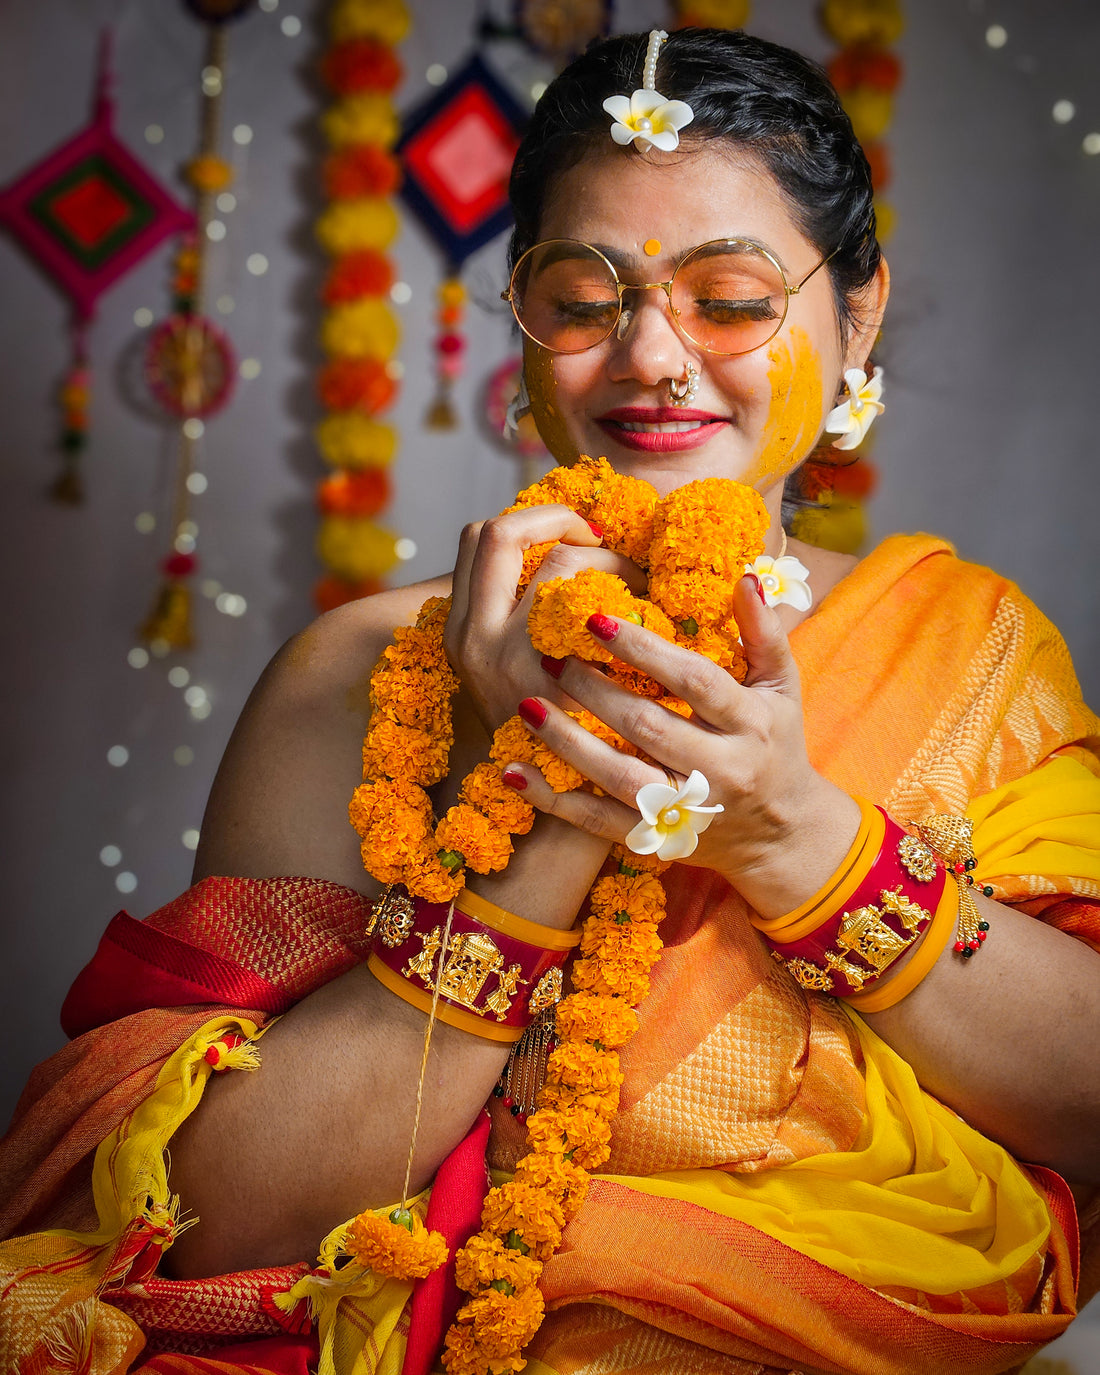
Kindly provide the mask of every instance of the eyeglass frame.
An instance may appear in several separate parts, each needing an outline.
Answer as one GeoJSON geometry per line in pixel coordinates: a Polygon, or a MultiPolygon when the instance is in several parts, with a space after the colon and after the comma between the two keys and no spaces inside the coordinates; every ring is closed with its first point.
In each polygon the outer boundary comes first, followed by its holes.
{"type": "Polygon", "coordinates": [[[788,284],[787,275],[781,263],[770,250],[752,239],[737,237],[708,240],[688,250],[677,263],[669,280],[661,282],[627,283],[622,282],[614,265],[601,250],[584,241],[566,238],[545,240],[532,245],[520,256],[511,272],[508,288],[500,293],[502,300],[509,303],[514,317],[522,332],[536,344],[550,352],[569,356],[585,352],[605,342],[619,329],[623,316],[623,293],[627,290],[663,289],[668,300],[670,317],[678,332],[692,344],[708,353],[721,357],[739,357],[755,351],[774,339],[783,327],[789,310],[790,298],[799,294],[803,286],[839,252],[839,247],[823,257],[793,286],[788,284]],[[783,310],[772,333],[758,343],[747,349],[730,352],[714,349],[693,337],[681,322],[680,313],[673,304],[671,293],[676,275],[685,262],[702,249],[719,244],[745,244],[761,254],[777,269],[785,293],[783,310]],[[519,315],[513,294],[516,275],[525,260],[538,249],[556,243],[575,244],[593,253],[605,263],[616,286],[618,310],[614,321],[605,335],[580,349],[566,350],[553,348],[537,338],[527,329],[519,315]]]}

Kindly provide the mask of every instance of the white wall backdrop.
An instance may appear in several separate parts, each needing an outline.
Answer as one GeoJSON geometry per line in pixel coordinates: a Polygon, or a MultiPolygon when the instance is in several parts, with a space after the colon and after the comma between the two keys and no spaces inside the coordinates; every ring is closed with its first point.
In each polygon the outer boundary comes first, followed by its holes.
{"type": "MultiPolygon", "coordinates": [[[[164,427],[128,402],[120,378],[136,337],[135,310],[167,311],[169,248],[165,246],[105,296],[91,339],[95,370],[87,505],[73,510],[46,502],[58,416],[51,400],[66,364],[66,310],[61,297],[8,238],[0,238],[3,509],[0,752],[3,772],[4,918],[0,1116],[6,1118],[30,1066],[62,1043],[56,1014],[65,990],[119,906],[143,916],[187,885],[191,859],[183,833],[197,827],[219,755],[253,681],[276,647],[311,617],[313,510],[317,290],[324,269],[309,228],[317,210],[320,0],[281,0],[231,30],[224,123],[253,130],[248,145],[225,144],[237,164],[237,206],[210,252],[211,298],[233,298],[221,317],[240,355],[261,367],[206,430],[200,462],[210,487],[195,503],[203,577],[246,599],[247,613],[236,618],[197,598],[198,648],[136,669],[127,663],[163,557],[171,447],[164,427]],[[167,672],[181,665],[209,697],[210,715],[198,720],[167,672]],[[158,530],[142,535],[134,523],[145,512],[158,517],[158,530]],[[243,266],[253,252],[270,262],[260,277],[243,266]],[[124,766],[107,763],[114,745],[129,751],[124,766]],[[122,851],[117,865],[101,862],[104,846],[122,851]]],[[[1026,0],[913,0],[900,50],[906,71],[891,133],[898,228],[889,245],[895,292],[883,353],[890,375],[889,407],[876,453],[882,480],[872,511],[873,532],[931,529],[1016,578],[1065,631],[1091,698],[1100,698],[1096,540],[1096,313],[1100,295],[1100,158],[1082,152],[1082,136],[1100,129],[1100,10],[1092,0],[1054,0],[1040,11],[1026,0]],[[1060,97],[1078,108],[1068,125],[1050,117],[1060,97]],[[1008,33],[1004,47],[989,47],[984,34],[996,22],[1008,33]]],[[[0,5],[0,184],[10,181],[88,118],[98,30],[114,23],[119,135],[169,184],[195,147],[202,32],[177,0],[8,0],[0,5]],[[146,142],[148,125],[164,129],[162,142],[146,142]]],[[[516,348],[496,297],[503,282],[503,244],[484,250],[467,273],[474,298],[493,307],[469,311],[470,367],[458,390],[462,428],[445,434],[425,430],[438,256],[411,220],[397,246],[401,274],[414,291],[403,311],[406,384],[394,418],[402,433],[391,522],[420,548],[401,574],[411,580],[448,568],[460,524],[506,505],[518,482],[518,464],[485,434],[479,396],[491,368],[516,348]]],[[[429,64],[457,67],[472,42],[475,0],[412,0],[414,31],[401,52],[409,73],[399,101],[407,109],[426,94],[429,64]]],[[[758,0],[751,29],[823,57],[828,51],[810,0],[758,0]]],[[[488,58],[523,98],[548,72],[533,56],[502,44],[488,58]]],[[[668,17],[661,0],[619,0],[617,28],[645,28],[668,17]]]]}

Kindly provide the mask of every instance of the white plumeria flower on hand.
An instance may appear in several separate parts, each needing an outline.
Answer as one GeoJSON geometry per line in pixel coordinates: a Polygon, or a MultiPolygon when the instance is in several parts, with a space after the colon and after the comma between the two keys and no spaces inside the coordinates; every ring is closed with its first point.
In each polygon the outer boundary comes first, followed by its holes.
{"type": "Polygon", "coordinates": [[[782,604],[788,604],[800,611],[808,611],[812,605],[812,593],[808,585],[809,571],[795,556],[787,555],[776,558],[761,554],[750,564],[745,564],[745,572],[754,574],[760,582],[766,605],[772,607],[782,604]]]}
{"type": "Polygon", "coordinates": [[[679,788],[660,783],[647,784],[638,790],[634,801],[643,818],[627,835],[625,843],[632,852],[641,855],[656,854],[660,860],[673,861],[689,857],[698,846],[698,835],[709,827],[714,816],[725,809],[721,804],[704,806],[710,790],[708,779],[699,771],[694,769],[679,788]]]}
{"type": "Polygon", "coordinates": [[[663,151],[671,151],[678,147],[680,130],[694,118],[692,108],[681,100],[668,100],[656,90],[638,89],[629,98],[622,95],[611,96],[603,102],[603,109],[612,117],[611,136],[616,143],[622,145],[637,142],[644,148],[646,142],[663,151]]]}
{"type": "Polygon", "coordinates": [[[872,421],[886,409],[880,399],[883,388],[883,371],[881,367],[875,367],[870,381],[861,369],[846,369],[844,376],[850,397],[829,412],[825,425],[826,432],[843,436],[833,441],[833,447],[843,450],[854,449],[861,443],[872,421]]]}

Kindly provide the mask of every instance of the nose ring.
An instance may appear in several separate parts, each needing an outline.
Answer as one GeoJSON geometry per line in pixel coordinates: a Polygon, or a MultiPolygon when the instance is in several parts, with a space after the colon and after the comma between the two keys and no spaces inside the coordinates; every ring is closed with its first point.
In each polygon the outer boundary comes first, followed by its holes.
{"type": "Polygon", "coordinates": [[[693,365],[687,362],[684,379],[678,380],[670,378],[668,383],[670,402],[676,406],[685,406],[691,403],[697,395],[699,380],[699,373],[693,365]]]}

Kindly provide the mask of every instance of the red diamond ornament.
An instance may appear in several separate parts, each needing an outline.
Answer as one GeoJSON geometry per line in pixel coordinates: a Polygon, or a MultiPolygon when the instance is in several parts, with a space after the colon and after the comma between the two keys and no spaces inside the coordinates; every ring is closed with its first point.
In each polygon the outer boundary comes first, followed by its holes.
{"type": "Polygon", "coordinates": [[[104,43],[93,116],[89,125],[0,192],[0,224],[4,224],[71,298],[80,321],[91,318],[97,297],[168,236],[193,227],[195,217],[163,188],[114,135],[107,47],[104,43]]]}
{"type": "Polygon", "coordinates": [[[407,118],[398,151],[406,169],[401,194],[447,255],[455,271],[470,254],[509,227],[512,218],[507,198],[508,176],[527,116],[521,107],[476,54],[456,76],[407,118]]]}

